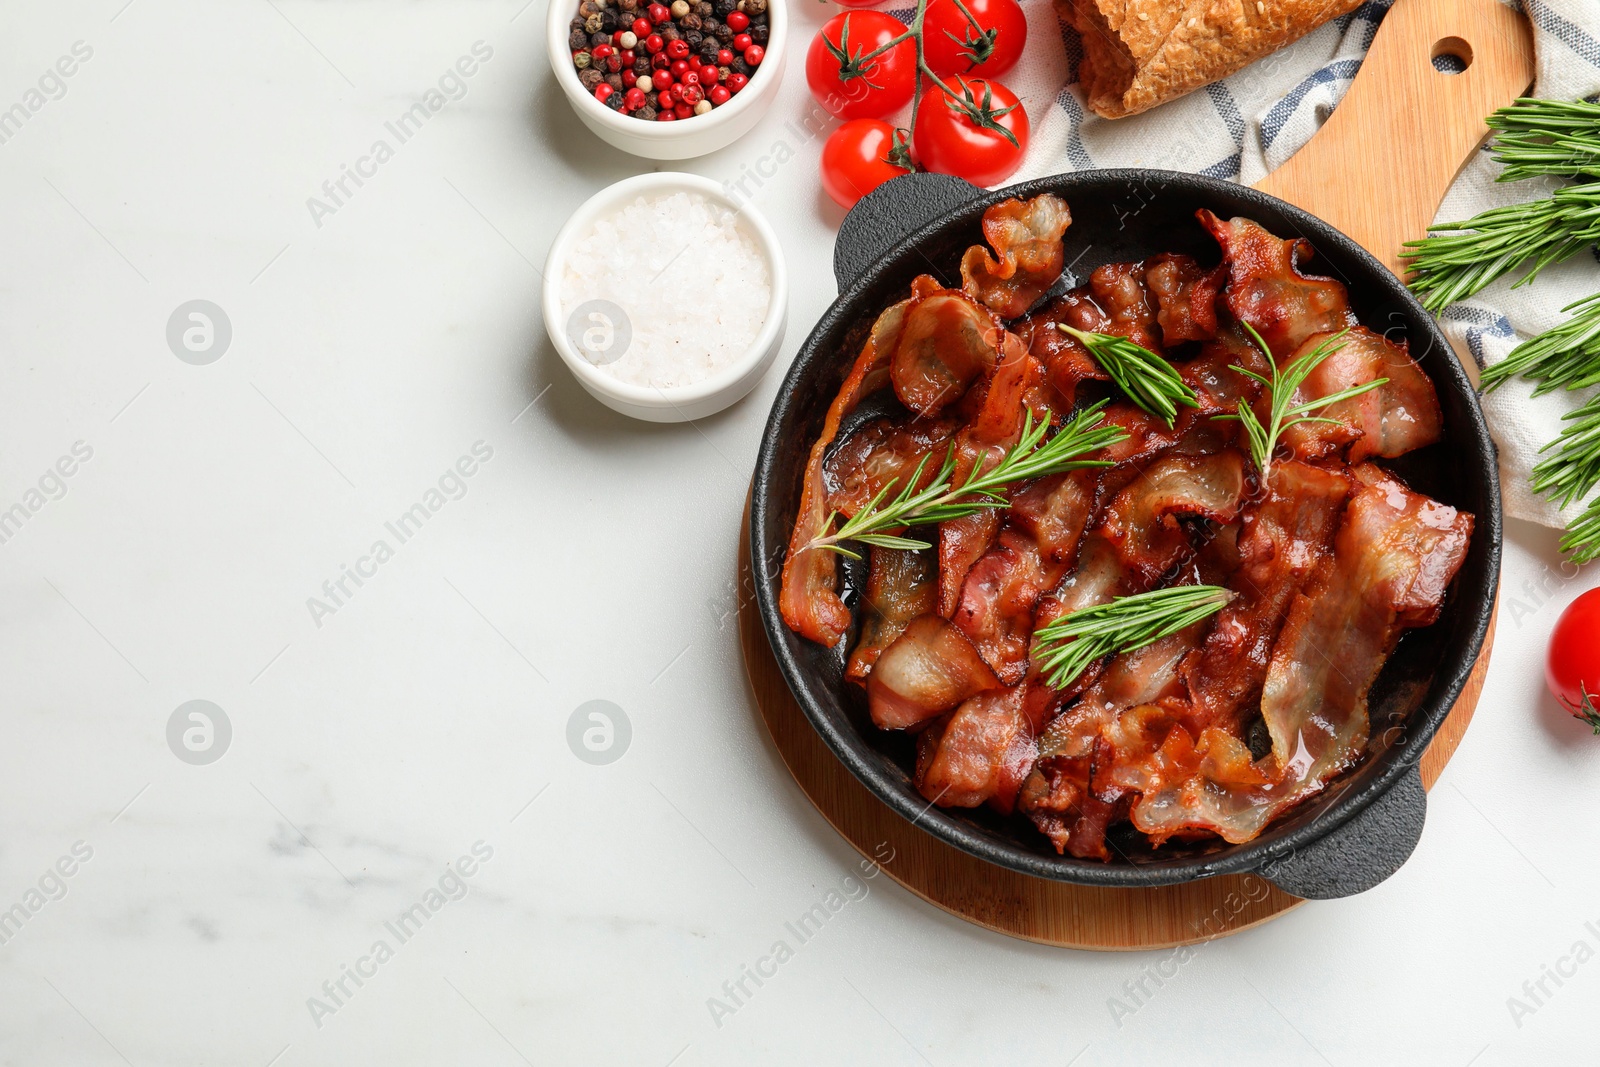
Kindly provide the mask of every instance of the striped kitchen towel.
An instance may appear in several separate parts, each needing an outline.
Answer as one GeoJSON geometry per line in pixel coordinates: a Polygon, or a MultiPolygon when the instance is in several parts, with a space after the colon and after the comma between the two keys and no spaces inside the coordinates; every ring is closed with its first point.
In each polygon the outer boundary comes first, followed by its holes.
{"type": "MultiPolygon", "coordinates": [[[[1086,110],[1077,71],[1083,53],[1076,31],[1058,19],[1050,0],[1023,0],[1030,31],[1027,60],[1005,78],[1027,106],[1034,136],[1015,182],[1062,171],[1131,166],[1184,170],[1251,184],[1285,161],[1315,133],[1346,91],[1393,0],[1372,0],[1228,78],[1142,114],[1109,122],[1086,110]]],[[[1447,336],[1484,366],[1500,361],[1520,341],[1563,321],[1562,306],[1600,290],[1600,267],[1593,256],[1583,256],[1544,271],[1536,285],[1513,289],[1501,280],[1471,300],[1448,307],[1441,320],[1447,336]]],[[[1534,399],[1528,384],[1514,381],[1485,397],[1484,408],[1501,454],[1505,507],[1508,515],[1558,527],[1577,515],[1581,502],[1563,513],[1527,487],[1538,450],[1558,433],[1561,416],[1589,397],[1587,392],[1553,394],[1534,399]]],[[[1600,90],[1600,0],[1524,0],[1522,7],[1534,24],[1539,70],[1534,94],[1559,99],[1593,98],[1600,90]]],[[[1484,151],[1465,168],[1442,205],[1438,222],[1463,219],[1494,205],[1538,199],[1557,183],[1494,181],[1500,169],[1484,151]]],[[[1444,56],[1436,64],[1459,62],[1444,56]]]]}

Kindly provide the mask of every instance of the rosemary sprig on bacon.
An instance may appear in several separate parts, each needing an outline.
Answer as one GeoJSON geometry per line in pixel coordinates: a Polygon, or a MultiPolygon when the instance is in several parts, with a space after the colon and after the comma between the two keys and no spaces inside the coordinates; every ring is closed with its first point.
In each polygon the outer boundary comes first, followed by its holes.
{"type": "Polygon", "coordinates": [[[1057,328],[1079,342],[1126,395],[1143,410],[1165,420],[1169,427],[1175,423],[1178,403],[1196,408],[1199,401],[1194,391],[1180,376],[1172,364],[1162,357],[1125,337],[1081,330],[1057,322],[1057,328]]]}
{"type": "Polygon", "coordinates": [[[1241,422],[1250,444],[1252,456],[1264,484],[1269,474],[1272,460],[1280,434],[1295,425],[1306,422],[1337,423],[1334,419],[1310,414],[1330,405],[1362,394],[1387,383],[1388,378],[1381,378],[1299,404],[1293,404],[1293,397],[1309,375],[1324,361],[1343,347],[1342,340],[1349,328],[1328,337],[1310,352],[1280,368],[1267,344],[1250,323],[1243,323],[1244,328],[1265,355],[1272,369],[1270,378],[1238,365],[1230,365],[1230,369],[1247,376],[1264,386],[1267,391],[1269,416],[1264,425],[1249,404],[1240,399],[1236,414],[1212,416],[1220,420],[1236,420],[1241,422]]]}
{"type": "Polygon", "coordinates": [[[820,549],[859,559],[859,554],[843,545],[847,540],[894,549],[919,549],[931,547],[929,543],[899,534],[910,526],[935,524],[1010,505],[1004,488],[1018,482],[1082,468],[1113,466],[1111,461],[1084,457],[1126,439],[1126,430],[1114,425],[1103,425],[1105,401],[1090,406],[1068,422],[1047,442],[1042,441],[1050,425],[1047,419],[1035,425],[1031,412],[1025,413],[1021,437],[996,465],[986,470],[976,466],[959,486],[955,486],[956,450],[952,444],[935,478],[922,490],[915,490],[931,457],[924,456],[896,496],[888,496],[900,484],[898,479],[884,486],[871,501],[833,531],[838,512],[830,513],[816,536],[801,550],[820,549]]]}
{"type": "Polygon", "coordinates": [[[1096,661],[1106,656],[1136,650],[1209,618],[1232,600],[1235,594],[1223,588],[1206,584],[1165,588],[1114,599],[1107,603],[1077,610],[1037,630],[1035,636],[1042,639],[1034,655],[1052,687],[1063,690],[1096,661]]]}

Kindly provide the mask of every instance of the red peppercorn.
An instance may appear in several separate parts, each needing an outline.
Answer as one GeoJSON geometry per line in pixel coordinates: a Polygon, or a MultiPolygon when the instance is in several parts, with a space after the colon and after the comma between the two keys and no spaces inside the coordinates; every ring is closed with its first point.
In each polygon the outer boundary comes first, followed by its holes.
{"type": "Polygon", "coordinates": [[[624,103],[626,108],[631,111],[636,110],[646,105],[648,99],[645,93],[637,87],[628,89],[624,97],[624,103]]]}
{"type": "Polygon", "coordinates": [[[669,112],[676,102],[668,90],[663,90],[657,94],[656,100],[658,109],[663,112],[669,112]]]}
{"type": "Polygon", "coordinates": [[[700,84],[704,87],[709,87],[718,83],[719,77],[719,73],[717,67],[709,65],[699,67],[698,74],[700,84]]]}
{"type": "Polygon", "coordinates": [[[743,57],[748,65],[753,67],[760,65],[764,58],[765,52],[762,46],[753,44],[744,50],[743,57]]]}
{"type": "Polygon", "coordinates": [[[700,78],[698,73],[694,70],[690,70],[681,75],[680,81],[683,85],[688,86],[692,85],[697,86],[700,84],[700,78]]]}
{"type": "Polygon", "coordinates": [[[681,79],[685,73],[690,70],[690,65],[687,60],[681,59],[671,61],[670,70],[675,78],[681,79]]]}
{"type": "Polygon", "coordinates": [[[630,27],[637,37],[641,39],[645,38],[653,32],[653,25],[648,19],[640,17],[633,20],[630,27]]]}
{"type": "Polygon", "coordinates": [[[615,50],[612,45],[606,44],[602,44],[594,47],[591,51],[591,56],[596,60],[603,60],[613,55],[615,50]]]}
{"type": "Polygon", "coordinates": [[[688,56],[690,52],[690,47],[687,41],[680,38],[667,43],[666,47],[666,51],[669,57],[675,60],[684,58],[688,56]]]}
{"type": "Polygon", "coordinates": [[[725,20],[727,25],[737,33],[741,33],[747,29],[750,23],[749,17],[745,13],[736,10],[728,14],[725,20]]]}
{"type": "Polygon", "coordinates": [[[683,104],[679,104],[674,107],[673,112],[678,119],[687,119],[693,115],[693,111],[690,106],[683,104]]]}
{"type": "Polygon", "coordinates": [[[653,56],[662,52],[665,46],[665,40],[658,34],[653,33],[641,38],[647,52],[653,56]]]}
{"type": "Polygon", "coordinates": [[[674,84],[668,91],[669,102],[674,106],[682,102],[683,96],[684,86],[680,84],[674,84]]]}
{"type": "Polygon", "coordinates": [[[610,95],[614,92],[613,88],[609,83],[601,82],[595,86],[594,95],[597,100],[604,103],[610,95]]]}
{"type": "Polygon", "coordinates": [[[675,121],[676,116],[672,110],[664,108],[657,113],[657,121],[663,122],[670,121],[675,121]]]}
{"type": "Polygon", "coordinates": [[[732,97],[729,89],[722,85],[717,85],[710,90],[706,97],[717,107],[725,103],[732,97]]]}
{"type": "Polygon", "coordinates": [[[730,92],[736,94],[748,84],[748,76],[733,71],[728,77],[726,84],[730,92]]]}
{"type": "Polygon", "coordinates": [[[671,61],[663,52],[659,52],[651,56],[651,63],[653,69],[660,70],[667,70],[670,66],[671,61]]]}
{"type": "Polygon", "coordinates": [[[724,48],[718,51],[716,55],[716,62],[718,67],[725,67],[731,65],[734,58],[734,54],[730,49],[724,48]]]}
{"type": "Polygon", "coordinates": [[[619,54],[620,65],[624,68],[631,69],[636,61],[636,53],[631,50],[623,50],[619,54]]]}
{"type": "Polygon", "coordinates": [[[754,43],[752,37],[746,33],[742,33],[735,36],[732,41],[733,50],[742,53],[754,43]]]}
{"type": "Polygon", "coordinates": [[[658,24],[665,22],[670,18],[670,12],[667,7],[658,3],[653,3],[648,6],[647,11],[648,17],[653,23],[658,24]]]}
{"type": "Polygon", "coordinates": [[[682,102],[692,108],[694,105],[699,103],[704,97],[704,90],[697,84],[692,83],[683,86],[681,92],[682,102]]]}
{"type": "Polygon", "coordinates": [[[665,90],[672,84],[673,80],[672,76],[668,70],[656,70],[652,76],[652,83],[655,89],[660,90],[665,90]]]}

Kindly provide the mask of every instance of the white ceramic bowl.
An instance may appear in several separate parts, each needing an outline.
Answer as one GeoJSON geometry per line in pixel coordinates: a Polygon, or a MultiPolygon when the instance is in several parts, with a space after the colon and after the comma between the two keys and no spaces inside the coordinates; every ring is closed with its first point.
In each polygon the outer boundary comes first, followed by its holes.
{"type": "Polygon", "coordinates": [[[767,370],[780,347],[786,325],[788,298],[785,264],[774,231],[754,206],[732,200],[718,183],[697,175],[671,172],[650,172],[617,182],[593,196],[577,209],[553,241],[545,265],[542,307],[547,332],[558,354],[585,389],[608,407],[641,420],[669,423],[703,418],[725,408],[747,395],[767,370]],[[588,360],[571,341],[562,307],[561,288],[568,254],[601,214],[610,213],[640,195],[693,191],[738,213],[739,224],[753,237],[769,269],[770,297],[763,326],[749,349],[735,362],[699,382],[675,387],[640,386],[622,381],[588,360]]]}
{"type": "Polygon", "coordinates": [[[570,19],[577,13],[578,0],[550,0],[547,16],[547,44],[549,58],[558,84],[582,122],[607,143],[634,155],[661,160],[686,159],[710,153],[729,144],[751,130],[771,104],[784,69],[787,21],[786,0],[769,0],[769,35],[764,62],[756,69],[745,88],[725,104],[704,115],[673,122],[646,121],[612,111],[584,89],[572,62],[568,44],[570,19]]]}

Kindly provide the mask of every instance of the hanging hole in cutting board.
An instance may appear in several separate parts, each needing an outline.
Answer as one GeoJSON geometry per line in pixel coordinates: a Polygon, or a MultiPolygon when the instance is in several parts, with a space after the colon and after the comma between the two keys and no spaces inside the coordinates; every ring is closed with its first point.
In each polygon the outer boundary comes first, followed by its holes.
{"type": "Polygon", "coordinates": [[[1470,67],[1473,59],[1472,45],[1462,38],[1453,36],[1440,39],[1434,44],[1431,55],[1431,61],[1434,69],[1444,74],[1451,75],[1462,73],[1470,67]]]}

